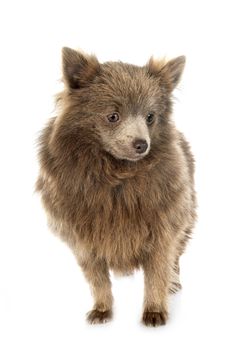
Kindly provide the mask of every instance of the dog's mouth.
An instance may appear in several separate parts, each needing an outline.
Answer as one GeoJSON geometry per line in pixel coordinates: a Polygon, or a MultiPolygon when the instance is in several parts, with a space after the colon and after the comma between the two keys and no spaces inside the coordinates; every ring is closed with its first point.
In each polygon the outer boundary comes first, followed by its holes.
{"type": "Polygon", "coordinates": [[[139,143],[135,148],[131,143],[131,145],[118,142],[110,144],[106,144],[104,145],[105,151],[106,151],[114,157],[114,158],[122,160],[127,160],[132,162],[136,162],[143,159],[145,157],[149,154],[150,150],[150,142],[151,141],[147,142],[145,147],[139,147],[139,143]]]}
{"type": "Polygon", "coordinates": [[[143,153],[137,153],[133,151],[127,150],[117,149],[113,149],[109,152],[116,158],[119,159],[123,159],[134,162],[138,161],[142,159],[149,153],[150,149],[150,147],[143,153]]]}

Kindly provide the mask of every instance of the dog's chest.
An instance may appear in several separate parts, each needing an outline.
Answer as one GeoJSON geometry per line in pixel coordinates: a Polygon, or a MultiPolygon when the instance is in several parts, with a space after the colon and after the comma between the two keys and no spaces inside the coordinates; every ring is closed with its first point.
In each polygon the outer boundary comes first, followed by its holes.
{"type": "Polygon", "coordinates": [[[87,199],[91,201],[85,204],[82,213],[82,231],[81,238],[96,255],[104,257],[113,269],[121,270],[129,265],[133,267],[138,266],[140,260],[145,251],[149,249],[151,230],[152,213],[153,208],[149,207],[149,199],[142,193],[130,185],[126,185],[126,187],[118,186],[110,190],[102,188],[97,192],[94,190],[91,197],[87,199]]]}
{"type": "Polygon", "coordinates": [[[46,206],[51,218],[52,225],[53,230],[59,233],[61,237],[77,250],[84,249],[106,259],[110,267],[117,271],[127,272],[138,266],[144,254],[151,249],[156,235],[156,227],[161,226],[159,210],[160,204],[160,195],[161,191],[155,190],[152,185],[144,181],[126,181],[125,184],[112,187],[99,184],[94,184],[94,186],[82,187],[82,192],[64,191],[62,195],[58,196],[58,188],[49,187],[47,182],[44,199],[46,206]]]}

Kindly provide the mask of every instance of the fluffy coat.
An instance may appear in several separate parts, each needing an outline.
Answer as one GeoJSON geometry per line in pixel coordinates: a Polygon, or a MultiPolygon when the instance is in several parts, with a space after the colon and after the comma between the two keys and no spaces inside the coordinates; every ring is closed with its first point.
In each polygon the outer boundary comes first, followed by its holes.
{"type": "Polygon", "coordinates": [[[179,258],[183,252],[195,221],[194,162],[188,144],[182,134],[175,129],[171,116],[172,108],[172,93],[178,82],[184,67],[185,59],[180,57],[170,61],[150,59],[146,66],[140,67],[119,62],[98,63],[97,58],[68,48],[63,48],[63,73],[65,89],[58,97],[58,116],[51,118],[39,137],[39,150],[40,174],[36,184],[36,190],[40,192],[43,204],[48,216],[49,225],[72,249],[91,287],[95,303],[93,309],[88,315],[88,321],[92,323],[105,322],[111,318],[113,300],[109,275],[109,269],[122,274],[129,274],[139,267],[144,270],[145,286],[143,320],[145,325],[155,326],[165,324],[168,317],[168,308],[167,304],[169,292],[175,292],[180,288],[179,275],[179,258]],[[131,136],[125,132],[125,126],[138,120],[145,125],[142,120],[151,112],[155,119],[151,124],[146,126],[150,141],[149,152],[136,161],[129,160],[133,153],[128,140],[131,136]],[[105,117],[114,112],[121,118],[117,123],[112,123],[105,117]]]}

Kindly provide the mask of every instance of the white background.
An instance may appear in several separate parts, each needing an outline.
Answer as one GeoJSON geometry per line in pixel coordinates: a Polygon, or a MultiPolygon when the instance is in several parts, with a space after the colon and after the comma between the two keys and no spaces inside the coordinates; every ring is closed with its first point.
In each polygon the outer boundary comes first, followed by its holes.
{"type": "Polygon", "coordinates": [[[0,12],[1,39],[0,68],[1,109],[0,138],[1,192],[0,267],[1,271],[0,284],[0,349],[98,349],[127,349],[131,348],[156,349],[248,349],[247,322],[248,305],[247,268],[248,264],[247,249],[247,208],[248,188],[247,184],[248,116],[247,100],[248,68],[247,35],[248,31],[246,1],[128,1],[2,1],[0,12]],[[190,141],[196,158],[196,181],[199,205],[199,218],[194,237],[181,261],[183,291],[171,298],[170,319],[166,327],[148,329],[140,325],[143,289],[142,273],[138,272],[133,277],[113,278],[113,290],[115,297],[115,318],[110,324],[101,326],[88,326],[83,317],[90,308],[92,302],[88,286],[69,249],[48,231],[45,216],[38,197],[32,193],[38,170],[35,145],[37,134],[53,111],[53,96],[61,87],[61,46],[79,47],[98,56],[100,60],[118,60],[143,65],[151,55],[172,57],[183,54],[187,56],[186,70],[178,90],[174,116],[178,128],[182,130],[190,141]]]}

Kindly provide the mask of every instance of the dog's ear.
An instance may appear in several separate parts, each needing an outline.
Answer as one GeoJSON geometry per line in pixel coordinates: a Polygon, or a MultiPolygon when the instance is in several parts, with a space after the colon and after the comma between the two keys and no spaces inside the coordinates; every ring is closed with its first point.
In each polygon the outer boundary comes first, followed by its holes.
{"type": "Polygon", "coordinates": [[[185,56],[180,56],[176,58],[169,61],[164,60],[166,59],[158,60],[157,60],[152,57],[150,59],[147,65],[148,71],[149,74],[158,77],[161,81],[163,83],[167,86],[167,89],[172,92],[179,82],[183,71],[184,69],[186,59],[185,56]]]}
{"type": "Polygon", "coordinates": [[[62,53],[63,73],[64,81],[69,88],[76,89],[81,88],[88,84],[96,76],[100,69],[100,65],[96,57],[92,55],[87,55],[83,53],[74,50],[67,47],[62,48],[62,53]]]}

